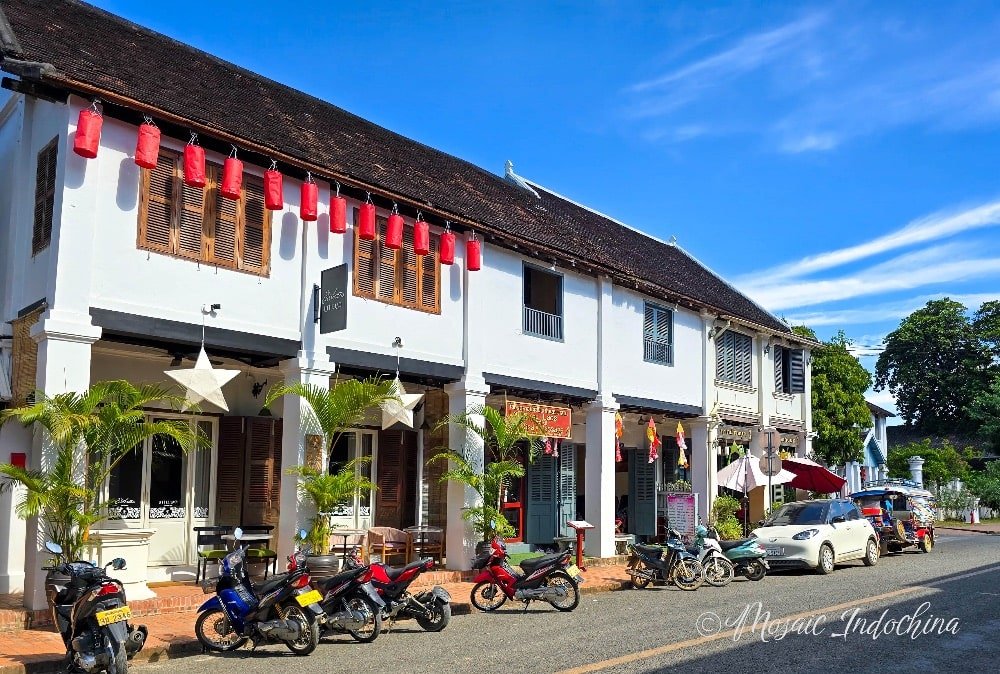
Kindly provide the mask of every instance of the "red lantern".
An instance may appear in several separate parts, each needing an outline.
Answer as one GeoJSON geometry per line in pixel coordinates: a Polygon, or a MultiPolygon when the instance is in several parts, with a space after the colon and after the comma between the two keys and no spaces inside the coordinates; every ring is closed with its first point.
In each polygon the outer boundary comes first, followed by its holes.
{"type": "Polygon", "coordinates": [[[312,178],[311,173],[307,173],[306,181],[302,183],[301,190],[300,213],[300,218],[307,223],[318,220],[318,187],[312,178]]]}
{"type": "Polygon", "coordinates": [[[83,157],[91,159],[97,156],[103,119],[95,104],[90,108],[82,110],[79,114],[74,146],[74,152],[83,157]]]}
{"type": "Polygon", "coordinates": [[[194,144],[194,136],[192,136],[192,141],[184,147],[184,183],[192,187],[200,188],[204,188],[206,183],[205,153],[202,147],[194,144]]]}
{"type": "Polygon", "coordinates": [[[135,156],[135,163],[142,168],[149,169],[154,169],[157,165],[160,142],[160,130],[152,122],[152,120],[147,117],[145,122],[139,126],[135,156]]]}
{"type": "Polygon", "coordinates": [[[466,244],[466,262],[468,271],[479,271],[481,268],[482,259],[481,246],[481,242],[474,238],[474,233],[466,244]]]}
{"type": "Polygon", "coordinates": [[[346,214],[347,202],[345,198],[338,195],[331,200],[330,229],[331,233],[335,233],[342,234],[346,232],[346,214]]]}
{"type": "Polygon", "coordinates": [[[439,256],[441,264],[450,265],[454,264],[455,252],[455,245],[456,241],[454,233],[447,229],[442,234],[440,240],[440,254],[439,256]]]}
{"type": "Polygon", "coordinates": [[[273,167],[277,165],[272,162],[272,168],[264,172],[264,193],[265,209],[273,211],[281,210],[284,206],[283,191],[283,178],[281,173],[273,167]]]}
{"type": "Polygon", "coordinates": [[[387,230],[385,241],[385,246],[390,249],[397,250],[402,247],[402,239],[404,224],[403,218],[395,211],[388,217],[387,230]]]}
{"type": "Polygon", "coordinates": [[[361,205],[359,214],[358,235],[360,239],[372,241],[376,239],[376,210],[374,204],[369,201],[361,205]]]}
{"type": "Polygon", "coordinates": [[[429,235],[429,227],[427,222],[420,219],[418,214],[418,219],[415,221],[413,238],[415,254],[423,256],[429,254],[430,250],[429,235]]]}
{"type": "Polygon", "coordinates": [[[222,182],[220,188],[220,194],[224,197],[233,200],[238,200],[241,195],[241,189],[243,173],[243,163],[234,156],[231,156],[224,161],[222,182]]]}

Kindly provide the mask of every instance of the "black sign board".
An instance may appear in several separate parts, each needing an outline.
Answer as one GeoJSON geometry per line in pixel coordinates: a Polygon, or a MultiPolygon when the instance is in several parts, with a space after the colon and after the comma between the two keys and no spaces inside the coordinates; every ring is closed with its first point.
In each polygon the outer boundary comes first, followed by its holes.
{"type": "Polygon", "coordinates": [[[321,275],[321,284],[318,303],[321,334],[344,330],[347,326],[347,292],[348,276],[347,263],[323,271],[321,275]]]}

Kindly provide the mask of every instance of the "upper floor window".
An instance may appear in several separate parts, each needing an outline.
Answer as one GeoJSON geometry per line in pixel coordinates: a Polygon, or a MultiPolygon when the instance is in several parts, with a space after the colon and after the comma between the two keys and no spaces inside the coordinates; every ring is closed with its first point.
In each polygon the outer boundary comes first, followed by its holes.
{"type": "Polygon", "coordinates": [[[752,386],[752,339],[748,335],[728,330],[716,338],[716,378],[719,380],[748,386],[752,386]]]}
{"type": "Polygon", "coordinates": [[[271,213],[264,206],[262,178],[244,173],[242,196],[236,201],[222,197],[217,188],[222,172],[221,166],[209,162],[206,168],[207,185],[203,188],[195,188],[184,184],[181,154],[165,150],[160,153],[156,168],[141,170],[138,247],[144,249],[261,275],[268,275],[271,234],[271,213]]]}
{"type": "Polygon", "coordinates": [[[57,135],[37,154],[33,229],[32,234],[32,255],[35,255],[49,246],[51,239],[53,220],[57,159],[59,139],[57,135]]]}
{"type": "MultiPolygon", "coordinates": [[[[371,241],[354,236],[354,295],[404,307],[434,313],[441,313],[440,274],[438,260],[438,235],[430,235],[430,251],[426,256],[415,255],[413,244],[413,227],[408,225],[404,227],[402,246],[398,251],[384,246],[387,224],[385,218],[378,218],[378,239],[371,241]]],[[[355,222],[359,215],[355,209],[355,222]]]]}
{"type": "Polygon", "coordinates": [[[644,309],[644,329],[643,338],[644,360],[648,362],[668,365],[672,365],[672,333],[673,311],[653,304],[646,303],[644,309]]]}
{"type": "Polygon", "coordinates": [[[775,392],[791,394],[804,393],[805,374],[804,361],[804,351],[800,349],[790,349],[781,345],[774,346],[775,392]]]}
{"type": "Polygon", "coordinates": [[[557,340],[563,340],[563,304],[562,299],[563,279],[561,275],[540,269],[526,264],[524,264],[522,330],[526,334],[557,340]]]}

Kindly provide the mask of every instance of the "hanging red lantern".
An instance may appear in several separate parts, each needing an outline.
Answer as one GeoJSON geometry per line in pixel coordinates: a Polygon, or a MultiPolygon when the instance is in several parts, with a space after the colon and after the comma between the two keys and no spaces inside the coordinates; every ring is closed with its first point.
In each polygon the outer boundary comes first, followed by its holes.
{"type": "Polygon", "coordinates": [[[370,200],[370,193],[368,196],[369,201],[361,205],[359,214],[358,235],[360,239],[372,241],[376,239],[376,210],[374,205],[370,200]]]}
{"type": "Polygon", "coordinates": [[[278,171],[276,162],[272,161],[271,167],[264,172],[264,193],[265,209],[273,211],[282,210],[284,205],[283,190],[283,175],[278,171]]]}
{"type": "Polygon", "coordinates": [[[185,147],[184,152],[184,183],[191,187],[204,188],[206,184],[206,169],[204,148],[194,143],[197,139],[197,134],[192,133],[189,142],[185,147]]]}
{"type": "Polygon", "coordinates": [[[151,118],[147,116],[143,124],[139,126],[134,162],[142,168],[149,169],[153,169],[157,166],[160,142],[160,130],[156,127],[151,118]]]}
{"type": "Polygon", "coordinates": [[[103,118],[95,102],[91,107],[80,111],[74,143],[74,152],[83,157],[90,159],[96,158],[98,151],[103,118]]]}
{"type": "Polygon", "coordinates": [[[455,245],[456,241],[454,233],[450,231],[446,223],[446,229],[442,234],[440,240],[440,252],[439,257],[441,264],[450,265],[454,264],[455,252],[455,245]]]}
{"type": "Polygon", "coordinates": [[[307,223],[318,220],[318,187],[312,178],[311,173],[307,173],[306,181],[303,182],[301,187],[300,218],[307,223]]]}
{"type": "Polygon", "coordinates": [[[415,254],[421,256],[429,254],[430,250],[429,233],[429,226],[427,222],[421,219],[419,212],[414,225],[414,231],[413,238],[415,254]]]}
{"type": "Polygon", "coordinates": [[[468,271],[480,271],[482,261],[481,242],[476,239],[474,233],[472,233],[466,244],[466,263],[468,271]]]}
{"type": "Polygon", "coordinates": [[[339,194],[340,187],[339,183],[336,183],[336,194],[331,200],[330,227],[331,233],[342,234],[346,232],[346,213],[347,203],[346,199],[339,194]]]}
{"type": "Polygon", "coordinates": [[[236,158],[236,149],[234,145],[231,156],[226,159],[224,163],[222,180],[220,188],[220,194],[224,197],[233,200],[238,200],[241,195],[241,190],[243,174],[243,163],[236,158]]]}
{"type": "Polygon", "coordinates": [[[404,225],[403,217],[399,215],[396,205],[394,203],[394,211],[388,216],[386,235],[384,244],[388,249],[399,250],[402,246],[402,240],[404,225]]]}

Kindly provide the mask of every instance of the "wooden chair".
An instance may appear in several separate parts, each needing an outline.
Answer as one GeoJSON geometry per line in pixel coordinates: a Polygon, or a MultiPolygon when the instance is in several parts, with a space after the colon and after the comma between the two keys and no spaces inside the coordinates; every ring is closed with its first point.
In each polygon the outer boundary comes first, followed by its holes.
{"type": "Polygon", "coordinates": [[[414,535],[419,540],[414,540],[412,544],[413,553],[419,558],[428,557],[434,558],[436,562],[440,563],[443,561],[444,547],[444,531],[438,532],[425,532],[414,535]]]}
{"type": "Polygon", "coordinates": [[[225,525],[194,527],[193,530],[196,535],[197,565],[196,570],[196,584],[207,576],[207,565],[213,563],[218,565],[228,552],[222,536],[233,532],[233,527],[225,525]],[[207,549],[202,549],[204,545],[207,549]]]}
{"type": "MultiPolygon", "coordinates": [[[[267,570],[269,563],[272,567],[272,573],[276,573],[277,559],[277,552],[269,547],[268,542],[260,541],[247,541],[246,560],[249,563],[264,563],[264,576],[267,577],[267,570]]],[[[244,525],[240,527],[244,534],[269,534],[274,530],[274,525],[244,525]]]]}
{"type": "Polygon", "coordinates": [[[412,536],[407,532],[389,527],[374,527],[367,530],[364,560],[369,563],[373,554],[379,555],[381,564],[390,564],[391,558],[400,557],[403,564],[408,563],[412,555],[412,536]]]}

